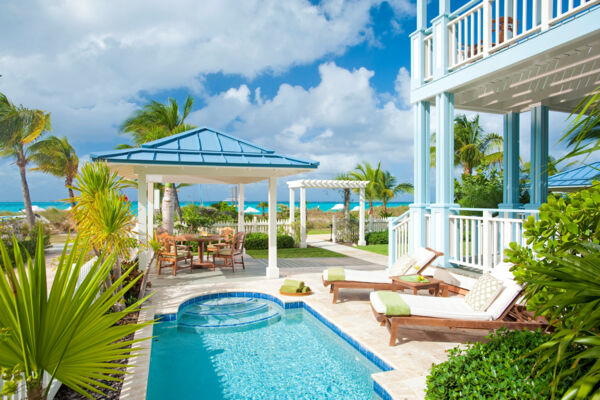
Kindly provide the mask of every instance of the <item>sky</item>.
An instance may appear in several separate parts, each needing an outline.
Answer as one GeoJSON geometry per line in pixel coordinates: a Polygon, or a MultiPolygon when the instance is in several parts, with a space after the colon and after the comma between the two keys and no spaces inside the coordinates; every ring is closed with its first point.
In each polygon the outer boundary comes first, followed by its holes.
{"type": "MultiPolygon", "coordinates": [[[[196,101],[187,123],[215,128],[290,156],[321,162],[318,171],[289,178],[327,179],[353,168],[364,160],[391,172],[399,182],[413,182],[413,116],[409,100],[410,34],[415,28],[415,1],[405,0],[285,0],[256,0],[178,1],[136,0],[125,1],[64,0],[52,1],[6,0],[0,18],[0,89],[12,102],[52,113],[53,135],[67,136],[83,163],[89,159],[89,154],[130,142],[129,137],[118,132],[122,120],[151,100],[162,102],[175,97],[182,105],[188,93],[196,101]]],[[[27,173],[32,201],[54,201],[67,197],[62,179],[34,172],[27,173]]],[[[0,201],[22,201],[21,183],[14,161],[0,158],[0,174],[3,184],[0,201]]],[[[220,200],[230,196],[230,187],[223,185],[197,185],[180,190],[181,201],[220,200]]],[[[552,113],[550,119],[551,155],[564,155],[564,146],[557,143],[566,125],[566,114],[552,113]]],[[[340,191],[311,190],[306,193],[310,201],[341,201],[340,191]]],[[[529,114],[522,114],[521,154],[524,161],[529,159],[529,114]]],[[[485,131],[502,134],[502,116],[482,114],[481,119],[485,131]]],[[[247,200],[266,200],[266,183],[247,185],[247,200]]],[[[278,200],[288,200],[286,178],[279,181],[278,200]]],[[[438,11],[434,0],[428,10],[430,19],[438,11]]],[[[412,201],[411,195],[401,195],[396,201],[412,201]]],[[[464,2],[452,1],[452,10],[464,2]]]]}

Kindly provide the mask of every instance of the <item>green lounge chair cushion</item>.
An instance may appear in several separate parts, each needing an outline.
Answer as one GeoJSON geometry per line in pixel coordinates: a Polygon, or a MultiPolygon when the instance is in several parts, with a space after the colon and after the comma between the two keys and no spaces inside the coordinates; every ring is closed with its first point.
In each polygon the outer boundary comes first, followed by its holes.
{"type": "Polygon", "coordinates": [[[283,285],[282,287],[281,285],[280,291],[283,293],[300,293],[302,290],[303,289],[292,286],[287,285],[283,285]]]}
{"type": "Polygon", "coordinates": [[[301,289],[304,287],[304,283],[305,282],[291,279],[285,279],[283,285],[283,286],[287,286],[294,287],[297,289],[301,289]]]}
{"type": "Polygon", "coordinates": [[[388,291],[376,291],[377,294],[381,302],[385,305],[386,309],[386,315],[391,316],[406,316],[410,315],[410,309],[409,305],[405,302],[399,294],[394,292],[388,291]]]}
{"type": "Polygon", "coordinates": [[[328,268],[328,276],[327,274],[328,281],[344,281],[345,279],[345,272],[343,268],[335,267],[331,267],[333,268],[328,268]]]}
{"type": "Polygon", "coordinates": [[[399,279],[409,282],[417,282],[428,283],[429,281],[428,279],[423,277],[420,281],[419,276],[420,275],[409,275],[405,276],[401,276],[399,279]]]}

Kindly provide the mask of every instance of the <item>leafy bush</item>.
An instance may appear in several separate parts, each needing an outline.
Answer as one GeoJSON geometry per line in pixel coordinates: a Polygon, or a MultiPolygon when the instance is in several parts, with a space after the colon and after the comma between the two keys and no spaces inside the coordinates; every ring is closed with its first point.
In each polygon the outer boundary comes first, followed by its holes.
{"type": "Polygon", "coordinates": [[[497,208],[498,204],[502,202],[503,192],[503,183],[500,173],[494,168],[483,169],[478,167],[476,175],[471,175],[463,174],[460,182],[455,180],[455,195],[456,201],[461,207],[472,208],[497,208]]]}
{"type": "Polygon", "coordinates": [[[544,374],[549,370],[555,373],[555,379],[551,382],[552,394],[561,393],[561,387],[567,382],[572,382],[563,398],[600,398],[600,340],[598,334],[600,330],[600,282],[597,278],[600,274],[600,188],[596,181],[590,189],[570,194],[567,198],[548,198],[548,203],[541,206],[538,220],[530,218],[524,223],[525,231],[523,235],[531,248],[513,244],[506,252],[509,261],[515,264],[513,271],[518,281],[526,285],[524,293],[529,308],[539,315],[543,315],[555,329],[551,340],[545,346],[535,349],[539,361],[538,374],[544,374]],[[572,375],[583,375],[573,382],[572,375]]]}
{"type": "MultiPolygon", "coordinates": [[[[549,398],[553,377],[552,370],[546,371],[540,375],[531,374],[536,360],[536,356],[522,357],[533,349],[547,342],[550,336],[539,331],[534,332],[526,331],[509,331],[501,330],[496,334],[490,334],[488,342],[468,345],[466,349],[460,346],[449,350],[449,359],[445,362],[433,366],[430,374],[427,378],[426,398],[436,400],[451,399],[528,399],[549,398]]],[[[560,390],[562,391],[578,377],[577,373],[561,383],[560,390]]],[[[560,366],[567,366],[569,362],[563,361],[560,366]]]]}
{"type": "MultiPolygon", "coordinates": [[[[250,233],[246,235],[245,248],[249,250],[262,250],[268,248],[268,235],[264,233],[250,233]]],[[[292,236],[286,235],[277,235],[277,248],[291,248],[295,246],[295,242],[292,236]]]]}
{"type": "Polygon", "coordinates": [[[370,232],[366,234],[365,239],[368,245],[375,244],[388,244],[388,239],[389,237],[388,230],[384,230],[386,231],[378,232],[370,232]]]}
{"type": "Polygon", "coordinates": [[[0,222],[0,238],[7,250],[11,262],[15,263],[14,254],[14,250],[12,237],[14,236],[20,248],[21,253],[24,258],[26,254],[35,254],[38,236],[36,232],[41,228],[43,232],[43,239],[44,247],[48,247],[50,244],[50,233],[46,226],[37,222],[33,229],[29,229],[22,219],[10,219],[0,222]]]}
{"type": "Polygon", "coordinates": [[[541,266],[551,269],[555,264],[549,257],[553,256],[562,257],[568,254],[578,254],[579,244],[588,242],[600,243],[600,186],[594,186],[589,189],[571,193],[568,197],[555,199],[552,195],[548,197],[548,202],[542,205],[537,219],[530,216],[524,224],[524,231],[523,236],[529,246],[519,246],[513,243],[506,252],[509,261],[516,265],[514,272],[517,279],[522,283],[533,283],[527,287],[528,299],[528,305],[533,309],[546,305],[556,290],[540,286],[534,282],[539,273],[535,269],[541,266]]]}

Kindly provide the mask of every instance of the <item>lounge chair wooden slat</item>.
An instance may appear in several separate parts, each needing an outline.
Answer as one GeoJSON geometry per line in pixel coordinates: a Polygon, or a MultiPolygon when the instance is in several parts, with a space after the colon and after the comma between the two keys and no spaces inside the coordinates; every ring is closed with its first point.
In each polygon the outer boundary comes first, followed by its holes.
{"type": "MultiPolygon", "coordinates": [[[[330,293],[333,292],[333,304],[337,303],[339,293],[339,289],[345,288],[346,289],[361,289],[384,290],[390,290],[394,291],[403,290],[404,288],[394,283],[367,282],[355,281],[331,281],[325,280],[322,276],[322,282],[325,287],[330,286],[330,293]]],[[[417,271],[416,274],[420,274],[428,267],[439,257],[444,254],[427,247],[425,248],[435,254],[434,257],[417,271]]]]}

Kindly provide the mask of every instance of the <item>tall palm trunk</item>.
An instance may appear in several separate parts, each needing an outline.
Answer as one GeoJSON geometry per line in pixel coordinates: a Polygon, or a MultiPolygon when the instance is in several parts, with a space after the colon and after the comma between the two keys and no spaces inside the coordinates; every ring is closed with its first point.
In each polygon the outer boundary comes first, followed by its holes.
{"type": "Polygon", "coordinates": [[[344,188],[344,217],[346,221],[346,223],[349,223],[350,219],[350,189],[346,188],[345,190],[344,188]]]}
{"type": "Polygon", "coordinates": [[[172,183],[166,183],[165,186],[165,190],[162,203],[162,228],[166,230],[171,234],[173,233],[174,219],[174,188],[172,183]]]}
{"type": "Polygon", "coordinates": [[[174,197],[174,209],[180,221],[182,220],[182,213],[180,203],[178,196],[178,192],[176,187],[173,184],[174,190],[173,189],[174,197]]]}
{"type": "Polygon", "coordinates": [[[383,211],[385,213],[387,213],[387,201],[386,199],[382,199],[383,211]]]}
{"type": "Polygon", "coordinates": [[[69,198],[71,206],[71,207],[75,207],[75,197],[74,192],[72,188],[73,178],[71,177],[67,177],[65,180],[65,185],[67,189],[69,194],[69,198]]]}
{"type": "Polygon", "coordinates": [[[24,207],[26,215],[26,219],[28,224],[30,228],[34,226],[35,222],[35,217],[33,213],[31,201],[30,193],[26,177],[26,166],[27,162],[21,149],[17,154],[17,163],[21,177],[23,198],[24,200],[24,207]]]}

